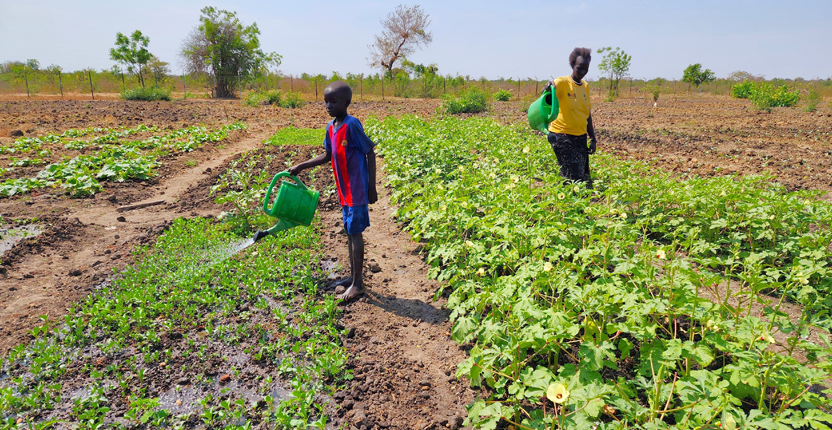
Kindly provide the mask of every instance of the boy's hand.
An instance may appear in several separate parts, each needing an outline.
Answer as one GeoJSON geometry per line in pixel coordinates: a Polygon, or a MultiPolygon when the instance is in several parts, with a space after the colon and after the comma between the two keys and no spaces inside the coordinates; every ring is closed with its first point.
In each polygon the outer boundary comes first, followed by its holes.
{"type": "Polygon", "coordinates": [[[371,204],[376,203],[378,199],[377,189],[373,186],[374,187],[370,187],[368,194],[368,202],[371,204]]]}
{"type": "Polygon", "coordinates": [[[288,171],[291,175],[298,176],[303,170],[304,169],[299,166],[301,165],[296,165],[289,168],[288,171]]]}
{"type": "Polygon", "coordinates": [[[590,145],[588,151],[589,154],[594,154],[596,151],[597,141],[596,139],[592,139],[590,143],[590,145]]]}

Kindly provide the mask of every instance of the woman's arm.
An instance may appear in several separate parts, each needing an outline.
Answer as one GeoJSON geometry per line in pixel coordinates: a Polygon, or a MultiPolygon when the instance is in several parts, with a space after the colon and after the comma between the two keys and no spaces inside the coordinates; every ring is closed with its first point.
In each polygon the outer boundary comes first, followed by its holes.
{"type": "Polygon", "coordinates": [[[597,141],[593,124],[591,112],[587,120],[587,133],[590,138],[589,154],[595,154],[597,141]]]}

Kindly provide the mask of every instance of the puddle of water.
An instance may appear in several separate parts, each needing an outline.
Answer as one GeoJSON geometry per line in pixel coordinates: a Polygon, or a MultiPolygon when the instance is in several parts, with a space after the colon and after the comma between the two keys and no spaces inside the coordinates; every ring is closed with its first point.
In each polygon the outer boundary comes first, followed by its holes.
{"type": "Polygon", "coordinates": [[[31,237],[35,237],[41,234],[43,230],[42,227],[36,224],[29,224],[31,225],[19,226],[12,226],[0,227],[0,257],[8,251],[15,245],[25,238],[31,237]]]}
{"type": "MultiPolygon", "coordinates": [[[[206,390],[199,386],[177,386],[159,394],[160,409],[166,409],[174,415],[200,413],[203,408],[200,401],[210,393],[217,397],[222,393],[228,394],[232,398],[242,397],[247,403],[248,408],[265,399],[265,394],[256,389],[250,389],[236,381],[232,381],[226,384],[220,385],[215,378],[211,378],[212,383],[206,390]]],[[[273,406],[278,404],[282,401],[292,397],[291,392],[274,382],[266,392],[273,398],[273,406]]]]}

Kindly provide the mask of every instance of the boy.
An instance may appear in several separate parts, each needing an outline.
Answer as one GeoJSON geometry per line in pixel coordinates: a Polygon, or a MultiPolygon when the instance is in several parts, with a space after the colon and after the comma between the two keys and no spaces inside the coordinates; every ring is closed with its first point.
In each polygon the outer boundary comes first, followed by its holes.
{"type": "Polygon", "coordinates": [[[335,119],[327,124],[324,144],[326,153],[292,167],[287,172],[297,176],[305,169],[331,162],[341,206],[345,229],[348,235],[348,244],[351,276],[338,282],[335,286],[343,286],[347,289],[338,297],[346,301],[352,300],[365,292],[363,281],[364,243],[362,233],[369,225],[368,204],[377,202],[376,177],[376,165],[374,149],[374,143],[367,137],[359,120],[347,114],[347,109],[351,101],[352,91],[347,82],[337,81],[328,85],[324,91],[324,100],[327,113],[335,119]]]}

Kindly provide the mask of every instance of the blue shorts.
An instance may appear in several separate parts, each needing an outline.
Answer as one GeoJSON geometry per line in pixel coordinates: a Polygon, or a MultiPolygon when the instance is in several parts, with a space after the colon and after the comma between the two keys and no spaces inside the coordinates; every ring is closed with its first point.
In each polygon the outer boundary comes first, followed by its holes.
{"type": "Polygon", "coordinates": [[[342,206],[343,219],[345,228],[347,234],[361,234],[366,228],[370,226],[368,209],[368,205],[352,206],[342,206]]]}

